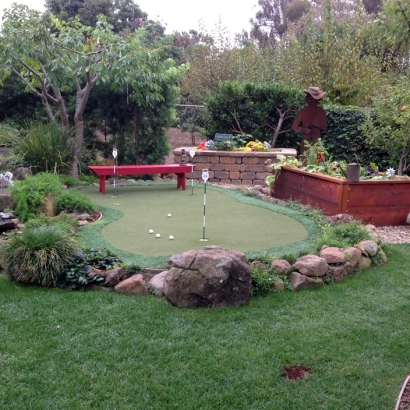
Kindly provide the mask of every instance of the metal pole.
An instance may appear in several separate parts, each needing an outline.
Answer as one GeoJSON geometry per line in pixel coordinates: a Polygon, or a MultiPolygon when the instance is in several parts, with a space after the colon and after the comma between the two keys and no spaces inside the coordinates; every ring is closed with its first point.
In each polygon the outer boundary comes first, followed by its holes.
{"type": "Polygon", "coordinates": [[[207,185],[205,181],[204,188],[204,206],[203,223],[203,234],[202,241],[206,241],[205,237],[206,219],[206,185],[207,185]]]}
{"type": "Polygon", "coordinates": [[[116,180],[118,176],[117,157],[118,152],[117,151],[115,144],[112,152],[114,159],[114,193],[113,197],[118,195],[117,189],[116,186],[116,180]]]}
{"type": "Polygon", "coordinates": [[[209,174],[208,169],[203,169],[202,174],[202,178],[204,182],[204,203],[203,222],[203,235],[200,241],[207,241],[209,240],[205,238],[206,217],[206,189],[207,181],[209,178],[209,174]]]}
{"type": "Polygon", "coordinates": [[[191,172],[192,179],[191,180],[192,184],[191,185],[192,189],[191,196],[194,195],[193,190],[193,183],[194,185],[193,176],[193,168],[194,166],[195,165],[191,164],[192,169],[191,172]]]}

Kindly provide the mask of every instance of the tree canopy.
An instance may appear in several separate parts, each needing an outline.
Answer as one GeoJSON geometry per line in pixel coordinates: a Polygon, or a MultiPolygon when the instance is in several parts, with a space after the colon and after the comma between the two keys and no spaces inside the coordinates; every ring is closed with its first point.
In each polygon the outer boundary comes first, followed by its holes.
{"type": "Polygon", "coordinates": [[[139,31],[127,36],[120,36],[114,33],[110,25],[102,15],[94,27],[86,26],[76,19],[65,22],[53,17],[48,13],[41,13],[24,6],[15,5],[6,12],[1,34],[0,49],[3,56],[1,66],[2,72],[16,75],[34,95],[40,99],[50,121],[55,122],[60,121],[62,127],[67,130],[74,124],[75,139],[71,170],[72,176],[78,178],[78,165],[83,142],[84,128],[83,114],[91,91],[98,82],[109,84],[113,90],[123,89],[127,85],[135,90],[134,98],[142,103],[147,105],[162,99],[160,81],[163,81],[164,69],[160,58],[163,50],[147,50],[141,46],[139,31]],[[66,104],[66,98],[68,92],[75,92],[75,101],[73,113],[69,113],[66,104]]]}

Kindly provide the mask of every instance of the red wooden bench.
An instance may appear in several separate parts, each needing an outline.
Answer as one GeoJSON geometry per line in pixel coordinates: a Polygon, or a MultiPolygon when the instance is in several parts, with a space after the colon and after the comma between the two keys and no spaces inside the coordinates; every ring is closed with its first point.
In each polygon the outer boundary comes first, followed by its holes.
{"type": "Polygon", "coordinates": [[[177,175],[177,188],[182,188],[182,190],[186,190],[186,174],[193,171],[195,169],[195,165],[191,164],[179,165],[181,164],[165,164],[161,165],[125,165],[115,166],[115,171],[113,166],[88,166],[99,178],[99,191],[105,194],[106,177],[117,175],[127,175],[150,174],[168,174],[173,173],[177,175]]]}

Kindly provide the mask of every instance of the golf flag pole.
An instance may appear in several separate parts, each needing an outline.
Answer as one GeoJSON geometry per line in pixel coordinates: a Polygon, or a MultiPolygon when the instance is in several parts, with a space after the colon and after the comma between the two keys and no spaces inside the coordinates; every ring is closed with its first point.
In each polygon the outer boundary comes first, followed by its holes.
{"type": "Polygon", "coordinates": [[[191,174],[192,178],[191,181],[191,185],[192,189],[191,196],[194,195],[193,190],[193,182],[194,184],[193,177],[193,167],[194,169],[193,159],[195,154],[195,150],[193,149],[192,148],[189,152],[189,154],[191,158],[191,174]]]}
{"type": "Polygon", "coordinates": [[[202,174],[202,178],[204,182],[204,204],[203,223],[203,235],[200,241],[207,241],[209,240],[205,238],[206,218],[206,189],[207,181],[209,178],[209,173],[208,169],[203,169],[202,174]]]}
{"type": "Polygon", "coordinates": [[[117,156],[118,152],[116,146],[114,145],[113,149],[112,154],[114,158],[114,195],[112,196],[116,196],[118,195],[116,186],[117,172],[117,156]]]}

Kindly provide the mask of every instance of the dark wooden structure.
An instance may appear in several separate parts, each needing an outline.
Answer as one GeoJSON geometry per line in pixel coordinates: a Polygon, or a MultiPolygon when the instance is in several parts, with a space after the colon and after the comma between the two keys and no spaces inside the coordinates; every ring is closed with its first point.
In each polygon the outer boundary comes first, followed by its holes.
{"type": "Polygon", "coordinates": [[[379,226],[392,225],[390,226],[406,225],[407,216],[410,212],[410,180],[406,179],[382,180],[362,180],[355,182],[345,180],[316,173],[311,173],[295,168],[283,167],[275,183],[274,192],[274,197],[285,200],[294,200],[306,205],[321,208],[326,215],[334,215],[344,213],[352,215],[355,219],[360,220],[364,223],[379,226]]]}

